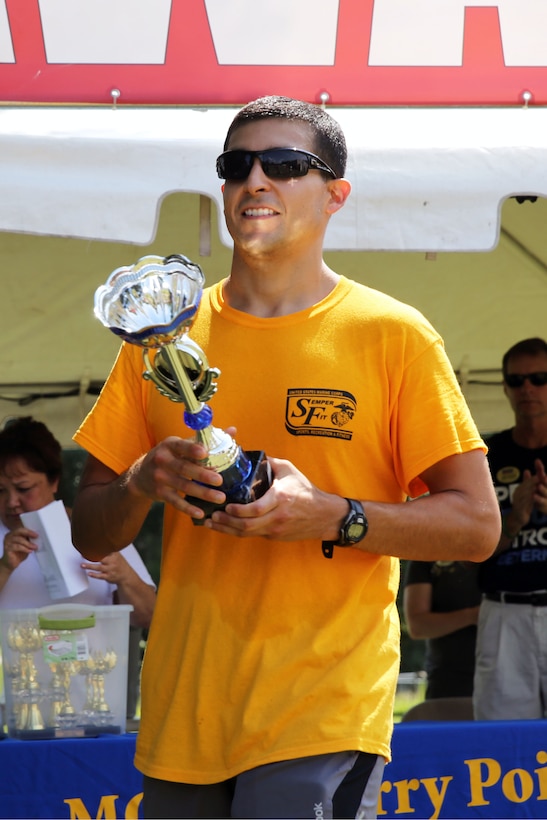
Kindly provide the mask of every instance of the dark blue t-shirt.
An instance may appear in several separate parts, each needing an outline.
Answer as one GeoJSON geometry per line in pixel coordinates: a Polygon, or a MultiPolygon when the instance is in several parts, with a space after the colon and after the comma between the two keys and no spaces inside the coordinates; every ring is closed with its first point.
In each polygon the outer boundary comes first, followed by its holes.
{"type": "MultiPolygon", "coordinates": [[[[530,519],[513,541],[509,549],[494,556],[482,564],[479,573],[479,586],[483,592],[505,591],[516,592],[525,592],[547,589],[547,516],[534,510],[530,519]]],[[[485,439],[489,449],[488,459],[502,515],[511,509],[511,501],[514,491],[522,481],[525,469],[535,472],[534,462],[538,458],[547,466],[547,447],[533,449],[522,447],[513,441],[512,430],[508,429],[485,439]]]]}

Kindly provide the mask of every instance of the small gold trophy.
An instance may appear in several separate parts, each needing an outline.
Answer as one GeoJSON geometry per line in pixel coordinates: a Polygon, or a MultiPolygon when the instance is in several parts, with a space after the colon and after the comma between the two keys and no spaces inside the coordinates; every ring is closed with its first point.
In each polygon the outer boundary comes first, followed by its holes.
{"type": "Polygon", "coordinates": [[[37,624],[32,621],[23,621],[10,624],[8,629],[7,640],[8,646],[19,654],[19,663],[14,666],[11,676],[15,706],[15,729],[20,737],[30,737],[33,733],[44,729],[44,721],[38,703],[42,698],[41,689],[36,666],[34,660],[34,655],[41,647],[40,633],[37,624]]]}
{"type": "MultiPolygon", "coordinates": [[[[172,401],[185,403],[184,422],[195,434],[196,440],[206,447],[208,454],[203,463],[222,475],[223,483],[220,488],[226,495],[226,501],[220,505],[189,497],[189,501],[204,510],[206,518],[229,502],[248,503],[264,494],[271,483],[271,469],[263,451],[243,451],[230,435],[212,425],[212,411],[206,403],[217,390],[216,378],[221,374],[218,369],[210,367],[204,352],[188,335],[200,303],[205,280],[201,268],[183,255],[175,254],[167,257],[145,256],[131,266],[116,269],[95,293],[95,314],[105,327],[128,342],[142,347],[145,367],[143,377],[152,381],[160,393],[172,401]],[[157,350],[152,361],[150,350],[157,350]]],[[[194,523],[201,524],[204,519],[194,519],[194,523]]]]}

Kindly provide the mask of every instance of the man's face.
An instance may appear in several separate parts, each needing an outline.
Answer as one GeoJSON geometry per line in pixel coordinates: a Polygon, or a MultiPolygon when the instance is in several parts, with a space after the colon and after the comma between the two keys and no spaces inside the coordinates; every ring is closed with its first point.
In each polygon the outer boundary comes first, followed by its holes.
{"type": "MultiPolygon", "coordinates": [[[[325,176],[316,170],[310,170],[306,176],[288,179],[271,179],[264,172],[259,161],[256,157],[247,179],[242,180],[226,181],[223,187],[225,217],[228,229],[234,241],[236,252],[241,251],[252,256],[265,257],[281,252],[288,253],[293,248],[304,248],[317,241],[321,243],[329,216],[330,187],[337,181],[326,181],[325,176]]],[[[268,121],[264,120],[248,123],[235,131],[228,146],[228,150],[243,149],[256,151],[277,147],[297,148],[315,153],[315,149],[309,128],[305,123],[274,118],[268,121]]]]}
{"type": "Polygon", "coordinates": [[[50,482],[46,474],[32,470],[24,458],[15,457],[7,461],[2,472],[0,472],[0,518],[6,527],[11,530],[21,526],[20,514],[40,509],[53,501],[58,487],[58,481],[50,482]]]}
{"type": "MultiPolygon", "coordinates": [[[[524,419],[538,417],[547,415],[547,385],[534,385],[528,378],[523,381],[522,386],[511,386],[504,382],[504,391],[507,396],[516,417],[524,419]]],[[[534,356],[524,355],[509,359],[507,366],[507,375],[524,375],[534,373],[547,373],[547,354],[540,354],[534,356]]]]}

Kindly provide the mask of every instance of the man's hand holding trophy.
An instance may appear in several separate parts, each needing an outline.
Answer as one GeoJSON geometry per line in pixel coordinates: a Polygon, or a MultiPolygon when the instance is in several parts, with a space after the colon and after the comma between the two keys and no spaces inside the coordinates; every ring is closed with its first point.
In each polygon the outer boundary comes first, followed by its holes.
{"type": "Polygon", "coordinates": [[[172,401],[184,404],[184,422],[195,434],[196,440],[206,448],[208,455],[203,463],[223,476],[223,484],[218,488],[226,494],[225,504],[217,505],[194,498],[187,499],[205,511],[205,519],[194,519],[194,523],[201,524],[217,509],[221,509],[229,503],[248,503],[263,495],[271,484],[271,469],[263,451],[244,451],[229,434],[212,425],[213,414],[206,402],[216,393],[219,370],[209,366],[205,353],[188,335],[200,304],[205,280],[201,268],[183,255],[175,254],[167,257],[145,256],[132,266],[117,268],[95,292],[95,314],[106,327],[127,342],[142,347],[144,363],[143,377],[152,381],[160,393],[172,401]],[[156,350],[152,361],[150,352],[156,350]]]}

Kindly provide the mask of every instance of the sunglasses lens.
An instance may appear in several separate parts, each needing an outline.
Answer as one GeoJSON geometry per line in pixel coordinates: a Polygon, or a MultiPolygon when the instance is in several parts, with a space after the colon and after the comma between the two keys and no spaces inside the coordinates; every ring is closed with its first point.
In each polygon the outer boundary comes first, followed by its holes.
{"type": "Polygon", "coordinates": [[[547,372],[536,372],[528,374],[507,374],[505,377],[505,381],[508,386],[512,388],[518,388],[522,387],[525,381],[528,379],[533,386],[543,386],[547,384],[547,372]]]}
{"type": "Polygon", "coordinates": [[[241,180],[246,178],[249,174],[254,158],[252,152],[240,150],[232,150],[224,153],[217,158],[217,174],[221,179],[230,180],[241,180]]]}
{"type": "Polygon", "coordinates": [[[276,151],[266,151],[261,153],[260,158],[264,172],[268,177],[285,179],[303,176],[307,174],[310,167],[308,157],[302,152],[283,149],[276,151]]]}

